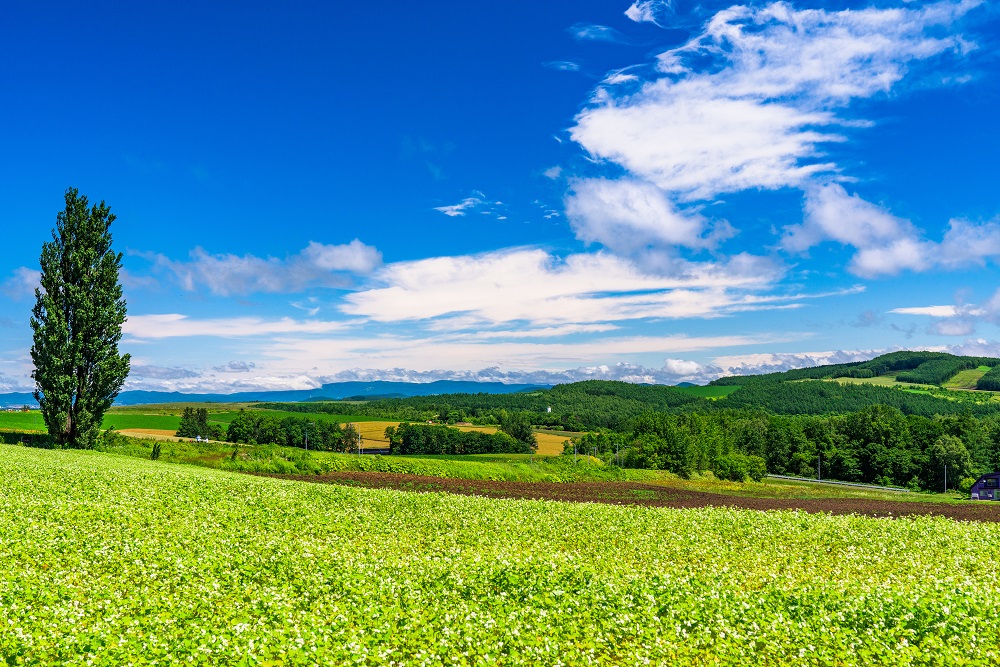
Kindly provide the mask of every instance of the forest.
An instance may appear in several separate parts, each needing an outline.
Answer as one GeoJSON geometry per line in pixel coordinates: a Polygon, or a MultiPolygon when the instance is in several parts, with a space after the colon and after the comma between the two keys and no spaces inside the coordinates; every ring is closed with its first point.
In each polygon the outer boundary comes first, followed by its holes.
{"type": "MultiPolygon", "coordinates": [[[[704,397],[684,388],[593,380],[557,386],[552,389],[507,395],[457,394],[380,400],[363,403],[329,402],[260,405],[289,411],[355,414],[404,421],[468,422],[485,425],[529,421],[534,427],[589,432],[575,442],[577,450],[625,467],[665,469],[685,476],[708,470],[725,479],[761,478],[766,473],[826,478],[923,489],[942,489],[946,473],[952,486],[1000,467],[1000,404],[990,393],[948,391],[925,386],[941,384],[963,369],[990,367],[979,383],[1000,382],[1000,359],[907,351],[887,354],[866,362],[823,366],[762,375],[720,378],[711,386],[736,388],[726,396],[704,397]],[[912,382],[921,388],[831,381],[837,378],[873,378],[893,373],[897,383],[912,382]]],[[[435,442],[415,430],[406,444],[395,446],[394,453],[425,452],[443,447],[450,452],[464,451],[464,446],[435,442]]]]}

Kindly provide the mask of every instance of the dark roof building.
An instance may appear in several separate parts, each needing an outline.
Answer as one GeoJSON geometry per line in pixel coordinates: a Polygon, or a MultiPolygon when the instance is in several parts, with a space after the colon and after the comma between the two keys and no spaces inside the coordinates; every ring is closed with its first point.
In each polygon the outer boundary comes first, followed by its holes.
{"type": "Polygon", "coordinates": [[[1000,500],[1000,472],[993,472],[981,476],[971,488],[970,495],[972,500],[1000,500]]]}

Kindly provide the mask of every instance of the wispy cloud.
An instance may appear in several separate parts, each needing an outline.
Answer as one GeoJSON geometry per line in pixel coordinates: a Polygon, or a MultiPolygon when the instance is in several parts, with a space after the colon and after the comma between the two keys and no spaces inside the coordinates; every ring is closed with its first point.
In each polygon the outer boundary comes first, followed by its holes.
{"type": "Polygon", "coordinates": [[[636,0],[624,13],[630,19],[638,23],[647,22],[662,25],[663,17],[671,8],[672,4],[672,0],[636,0]]]}
{"type": "Polygon", "coordinates": [[[575,39],[582,41],[596,41],[616,43],[623,43],[626,41],[624,36],[615,29],[605,25],[578,23],[567,29],[575,39]]]}
{"type": "Polygon", "coordinates": [[[575,72],[580,70],[580,66],[578,63],[570,61],[550,61],[542,63],[545,67],[561,71],[568,71],[575,72]]]}
{"type": "Polygon", "coordinates": [[[240,360],[234,360],[222,365],[213,367],[213,370],[218,372],[233,373],[249,373],[255,371],[257,365],[253,362],[249,362],[240,360]]]}
{"type": "Polygon", "coordinates": [[[17,301],[25,300],[33,297],[35,290],[39,286],[41,274],[38,270],[31,269],[27,267],[19,267],[13,270],[13,274],[0,284],[0,291],[10,298],[17,301]]]}
{"type": "Polygon", "coordinates": [[[192,291],[206,289],[214,294],[225,296],[258,293],[280,293],[297,292],[312,287],[346,288],[354,284],[353,276],[369,274],[383,264],[381,253],[375,248],[356,239],[347,244],[333,245],[311,242],[302,251],[283,260],[272,257],[263,258],[253,255],[213,254],[200,247],[191,250],[189,261],[173,260],[161,254],[147,253],[140,255],[154,262],[156,268],[172,276],[183,290],[192,291]]]}
{"type": "MultiPolygon", "coordinates": [[[[844,140],[837,127],[858,122],[838,115],[851,101],[887,92],[902,79],[911,63],[934,58],[946,52],[963,53],[970,45],[960,37],[941,31],[979,2],[939,2],[925,7],[828,11],[816,9],[798,10],[779,2],[760,7],[735,6],[717,13],[697,36],[681,47],[659,54],[655,76],[634,92],[616,93],[614,88],[599,87],[590,105],[578,115],[570,136],[596,158],[610,162],[682,199],[710,199],[719,194],[761,188],[800,187],[818,175],[836,176],[839,167],[822,156],[821,145],[844,140]]],[[[655,20],[655,9],[666,3],[636,2],[627,12],[633,20],[655,20]]]]}
{"type": "Polygon", "coordinates": [[[123,332],[134,339],[147,340],[186,337],[203,337],[241,338],[284,334],[326,334],[347,328],[350,323],[311,320],[305,321],[283,318],[270,320],[256,317],[212,318],[200,319],[177,313],[167,314],[131,315],[123,326],[123,332]]]}
{"type": "Polygon", "coordinates": [[[380,322],[437,321],[435,326],[454,329],[516,323],[520,326],[602,323],[651,318],[715,318],[734,312],[796,306],[810,295],[800,294],[785,295],[760,293],[772,289],[784,272],[765,258],[739,254],[724,262],[689,262],[675,257],[657,267],[657,272],[647,271],[639,264],[609,253],[578,254],[560,258],[540,249],[523,248],[475,255],[435,258],[387,265],[373,280],[383,285],[345,295],[343,312],[380,322]]]}
{"type": "Polygon", "coordinates": [[[129,376],[134,380],[140,379],[165,380],[171,380],[184,379],[197,377],[201,374],[193,370],[177,367],[166,367],[151,365],[131,365],[129,376]]]}
{"type": "Polygon", "coordinates": [[[467,197],[457,204],[437,207],[434,207],[434,209],[450,217],[465,216],[467,211],[472,209],[484,203],[481,195],[479,196],[467,197]]]}

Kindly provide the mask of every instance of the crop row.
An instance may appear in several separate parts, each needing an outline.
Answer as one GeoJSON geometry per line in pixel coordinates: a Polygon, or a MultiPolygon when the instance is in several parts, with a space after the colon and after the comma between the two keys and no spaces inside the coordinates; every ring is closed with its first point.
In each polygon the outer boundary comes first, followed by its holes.
{"type": "Polygon", "coordinates": [[[47,451],[0,445],[0,657],[10,664],[358,664],[741,664],[960,664],[973,657],[986,664],[1000,659],[998,621],[981,596],[1000,586],[1000,564],[986,550],[992,539],[985,527],[939,519],[891,520],[722,509],[679,511],[418,494],[285,482],[91,452],[47,451]]]}

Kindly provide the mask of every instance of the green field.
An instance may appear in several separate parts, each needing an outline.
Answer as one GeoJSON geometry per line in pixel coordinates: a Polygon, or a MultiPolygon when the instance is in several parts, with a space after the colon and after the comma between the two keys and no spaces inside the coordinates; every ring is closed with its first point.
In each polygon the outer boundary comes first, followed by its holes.
{"type": "Polygon", "coordinates": [[[718,509],[685,511],[407,493],[288,482],[88,452],[35,450],[0,445],[0,655],[8,665],[250,665],[375,664],[440,665],[720,664],[724,665],[989,664],[1000,658],[998,622],[982,598],[1000,585],[1000,562],[983,554],[993,529],[941,519],[880,519],[718,509]]]}
{"type": "Polygon", "coordinates": [[[740,388],[739,385],[726,385],[724,386],[703,386],[675,387],[675,389],[687,394],[704,398],[714,399],[723,398],[727,396],[740,388]]]}
{"type": "Polygon", "coordinates": [[[0,430],[26,432],[44,432],[45,428],[40,414],[37,410],[29,412],[0,412],[0,430]]]}
{"type": "Polygon", "coordinates": [[[900,387],[908,389],[927,388],[925,389],[937,388],[933,385],[921,385],[912,383],[898,382],[896,379],[896,373],[893,373],[870,378],[853,378],[849,377],[829,378],[827,380],[844,384],[868,384],[877,386],[892,387],[900,387]]]}
{"type": "Polygon", "coordinates": [[[991,368],[987,366],[981,366],[975,369],[962,370],[941,386],[950,389],[956,389],[975,390],[978,381],[991,368]]]}
{"type": "MultiPolygon", "coordinates": [[[[218,410],[220,404],[179,404],[175,406],[154,406],[150,409],[139,406],[124,409],[114,408],[104,415],[102,428],[113,427],[117,430],[142,429],[170,430],[176,431],[180,423],[180,415],[185,405],[196,407],[211,407],[218,410]]],[[[39,412],[35,410],[30,412],[0,412],[0,430],[32,432],[44,432],[45,428],[39,412]]],[[[369,421],[377,421],[377,418],[358,416],[266,410],[267,414],[283,418],[289,417],[338,423],[369,421]]],[[[238,415],[238,410],[209,411],[209,423],[228,424],[238,415]]]]}

